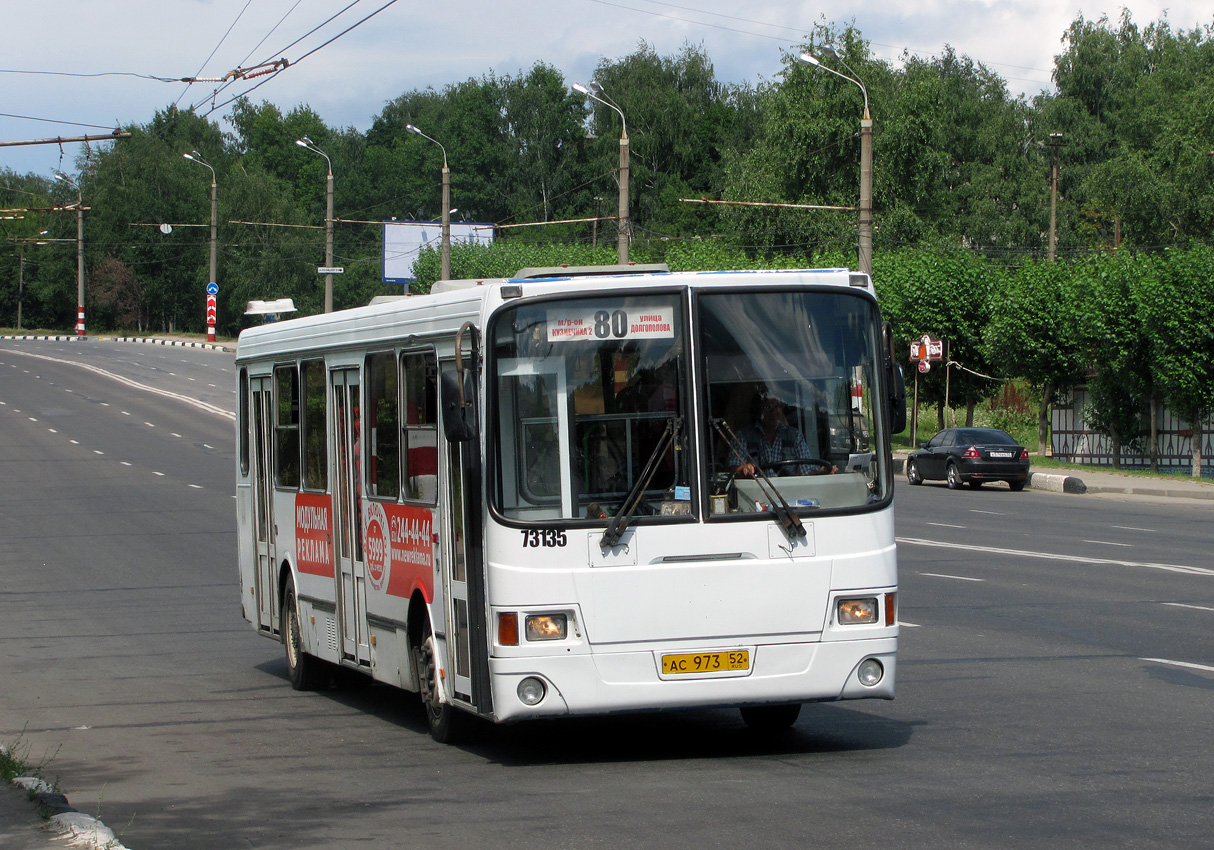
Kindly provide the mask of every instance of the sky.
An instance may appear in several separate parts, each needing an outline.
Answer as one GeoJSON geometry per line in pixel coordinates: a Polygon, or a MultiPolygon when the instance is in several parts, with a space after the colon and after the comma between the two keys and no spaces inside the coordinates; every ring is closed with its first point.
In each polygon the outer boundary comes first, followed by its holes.
{"type": "MultiPolygon", "coordinates": [[[[118,125],[149,123],[155,112],[177,103],[220,120],[232,108],[221,104],[240,93],[276,104],[283,112],[307,103],[329,126],[367,129],[386,103],[405,92],[446,85],[489,74],[516,76],[541,61],[559,70],[569,83],[589,81],[598,62],[626,57],[644,40],[663,56],[676,55],[686,43],[704,48],[720,82],[756,84],[779,75],[782,54],[799,46],[817,23],[856,26],[877,56],[896,65],[905,51],[922,57],[938,56],[947,45],[998,72],[1013,93],[1029,97],[1052,89],[1051,70],[1065,30],[1077,18],[1118,20],[1124,7],[1141,28],[1165,16],[1175,31],[1214,25],[1214,9],[1207,0],[913,0],[814,0],[668,0],[452,0],[448,2],[369,0],[0,0],[6,35],[0,57],[0,142],[102,134],[118,125]],[[212,82],[182,83],[186,77],[217,77],[284,57],[290,64],[280,72],[225,85],[212,82]]],[[[57,169],[73,175],[81,144],[0,147],[0,168],[49,176],[57,169]]]]}

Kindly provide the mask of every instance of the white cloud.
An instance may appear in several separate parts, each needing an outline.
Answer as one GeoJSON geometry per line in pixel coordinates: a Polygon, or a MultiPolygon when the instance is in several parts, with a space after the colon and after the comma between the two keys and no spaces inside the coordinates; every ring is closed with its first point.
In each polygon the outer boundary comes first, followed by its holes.
{"type": "MultiPolygon", "coordinates": [[[[744,5],[728,0],[464,0],[449,4],[401,0],[356,29],[305,59],[303,55],[354,21],[381,7],[387,0],[364,0],[328,27],[294,47],[275,53],[348,4],[348,0],[302,0],[260,48],[257,44],[294,4],[277,0],[50,0],[42,3],[6,3],[6,51],[0,63],[6,70],[91,74],[117,72],[173,77],[220,75],[237,66],[280,56],[297,63],[251,94],[253,100],[269,99],[285,111],[305,102],[330,125],[366,128],[387,101],[406,91],[457,82],[491,72],[514,75],[541,60],[560,70],[570,82],[589,79],[600,58],[627,56],[643,38],[664,56],[678,51],[685,42],[703,45],[723,82],[754,82],[780,71],[780,51],[792,48],[821,20],[843,26],[853,21],[880,57],[895,62],[904,50],[921,55],[939,54],[946,43],[1007,78],[1011,91],[1032,94],[1050,86],[1051,63],[1067,25],[1081,13],[1090,20],[1106,14],[1116,22],[1124,4],[1142,27],[1167,12],[1174,29],[1214,23],[1209,5],[1193,0],[1098,0],[1083,5],[1045,0],[906,0],[900,3],[833,0],[794,3],[756,0],[744,5]]],[[[204,103],[213,86],[164,83],[132,76],[77,77],[0,73],[0,113],[103,126],[150,121],[153,113],[180,98],[183,105],[204,103]]],[[[0,139],[13,140],[96,133],[99,129],[0,116],[0,139]]],[[[0,166],[46,174],[59,163],[58,147],[0,147],[0,166]]],[[[71,171],[76,145],[65,150],[64,167],[71,171]]]]}

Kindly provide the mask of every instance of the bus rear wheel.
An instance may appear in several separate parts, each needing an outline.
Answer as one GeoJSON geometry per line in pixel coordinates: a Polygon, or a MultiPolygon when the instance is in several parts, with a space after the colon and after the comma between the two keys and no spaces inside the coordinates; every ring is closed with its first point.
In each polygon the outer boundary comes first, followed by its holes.
{"type": "Polygon", "coordinates": [[[740,709],[743,720],[750,729],[763,733],[773,733],[783,731],[791,727],[798,718],[801,708],[801,703],[779,705],[749,706],[740,709]]]}
{"type": "Polygon", "coordinates": [[[303,649],[303,645],[297,599],[293,585],[288,585],[282,604],[281,616],[283,639],[289,679],[293,688],[297,690],[313,690],[321,686],[324,673],[322,660],[310,655],[303,649]]]}
{"type": "Polygon", "coordinates": [[[442,699],[441,695],[442,683],[433,634],[428,629],[421,646],[413,648],[416,668],[418,672],[420,699],[426,715],[429,731],[432,738],[439,743],[453,743],[459,740],[466,719],[458,709],[442,699]]]}

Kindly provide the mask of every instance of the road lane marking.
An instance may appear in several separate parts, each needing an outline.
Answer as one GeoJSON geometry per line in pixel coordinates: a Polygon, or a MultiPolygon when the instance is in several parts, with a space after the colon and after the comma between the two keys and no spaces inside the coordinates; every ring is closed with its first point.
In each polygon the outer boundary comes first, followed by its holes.
{"type": "Polygon", "coordinates": [[[1214,612],[1214,607],[1209,607],[1189,604],[1169,602],[1161,603],[1166,606],[1198,610],[1210,612],[1214,612]]]}
{"type": "Polygon", "coordinates": [[[1110,527],[1112,528],[1120,530],[1127,530],[1134,531],[1155,533],[1156,529],[1114,525],[1110,527]]]}
{"type": "Polygon", "coordinates": [[[903,620],[899,620],[896,625],[903,626],[913,628],[917,628],[921,627],[920,624],[911,623],[903,620]]]}
{"type": "Polygon", "coordinates": [[[1214,576],[1214,569],[1180,565],[1098,558],[992,547],[975,546],[966,544],[950,543],[925,539],[897,537],[896,542],[902,544],[962,550],[972,552],[977,552],[1097,565],[1110,565],[1147,568],[1196,575],[1214,576]]]}
{"type": "MultiPolygon", "coordinates": [[[[165,397],[191,405],[205,411],[230,419],[235,420],[235,413],[207,403],[189,396],[149,386],[90,364],[28,352],[14,351],[10,353],[78,367],[112,379],[127,386],[165,397]]],[[[103,406],[110,406],[105,402],[99,402],[103,406]]]]}
{"type": "Polygon", "coordinates": [[[959,525],[942,523],[932,522],[928,522],[927,525],[938,527],[960,529],[965,529],[967,526],[959,525]]]}
{"type": "Polygon", "coordinates": [[[985,579],[947,574],[929,573],[920,573],[921,576],[935,577],[974,582],[984,582],[985,579]]]}
{"type": "Polygon", "coordinates": [[[974,509],[970,509],[969,512],[972,513],[988,515],[1001,516],[1006,515],[1002,512],[998,512],[983,510],[974,509]]]}
{"type": "Polygon", "coordinates": [[[1198,670],[1209,672],[1214,672],[1214,666],[1165,659],[1153,658],[1139,658],[1140,661],[1156,663],[1165,665],[1198,670]]]}
{"type": "Polygon", "coordinates": [[[1132,548],[1133,544],[1115,542],[1098,540],[1085,539],[1082,542],[1094,544],[1098,545],[1117,546],[1121,547],[1132,548]]]}

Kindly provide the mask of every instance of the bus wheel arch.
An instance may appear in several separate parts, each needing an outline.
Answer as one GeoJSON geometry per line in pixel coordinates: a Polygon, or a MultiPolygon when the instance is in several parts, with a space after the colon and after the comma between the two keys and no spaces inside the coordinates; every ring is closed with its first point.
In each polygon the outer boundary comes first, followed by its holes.
{"type": "MultiPolygon", "coordinates": [[[[421,608],[420,624],[416,630],[419,640],[415,643],[413,639],[415,632],[412,615],[410,619],[410,644],[415,672],[418,683],[418,693],[432,738],[439,743],[454,743],[461,739],[469,718],[447,700],[442,683],[444,678],[437,654],[436,642],[430,622],[428,611],[423,604],[421,608]]],[[[411,612],[415,609],[411,603],[411,612]]]]}
{"type": "Polygon", "coordinates": [[[310,654],[304,649],[297,594],[294,583],[290,576],[289,570],[285,570],[282,585],[280,627],[284,645],[284,653],[289,681],[295,690],[315,690],[323,684],[325,673],[323,660],[310,654]]]}

